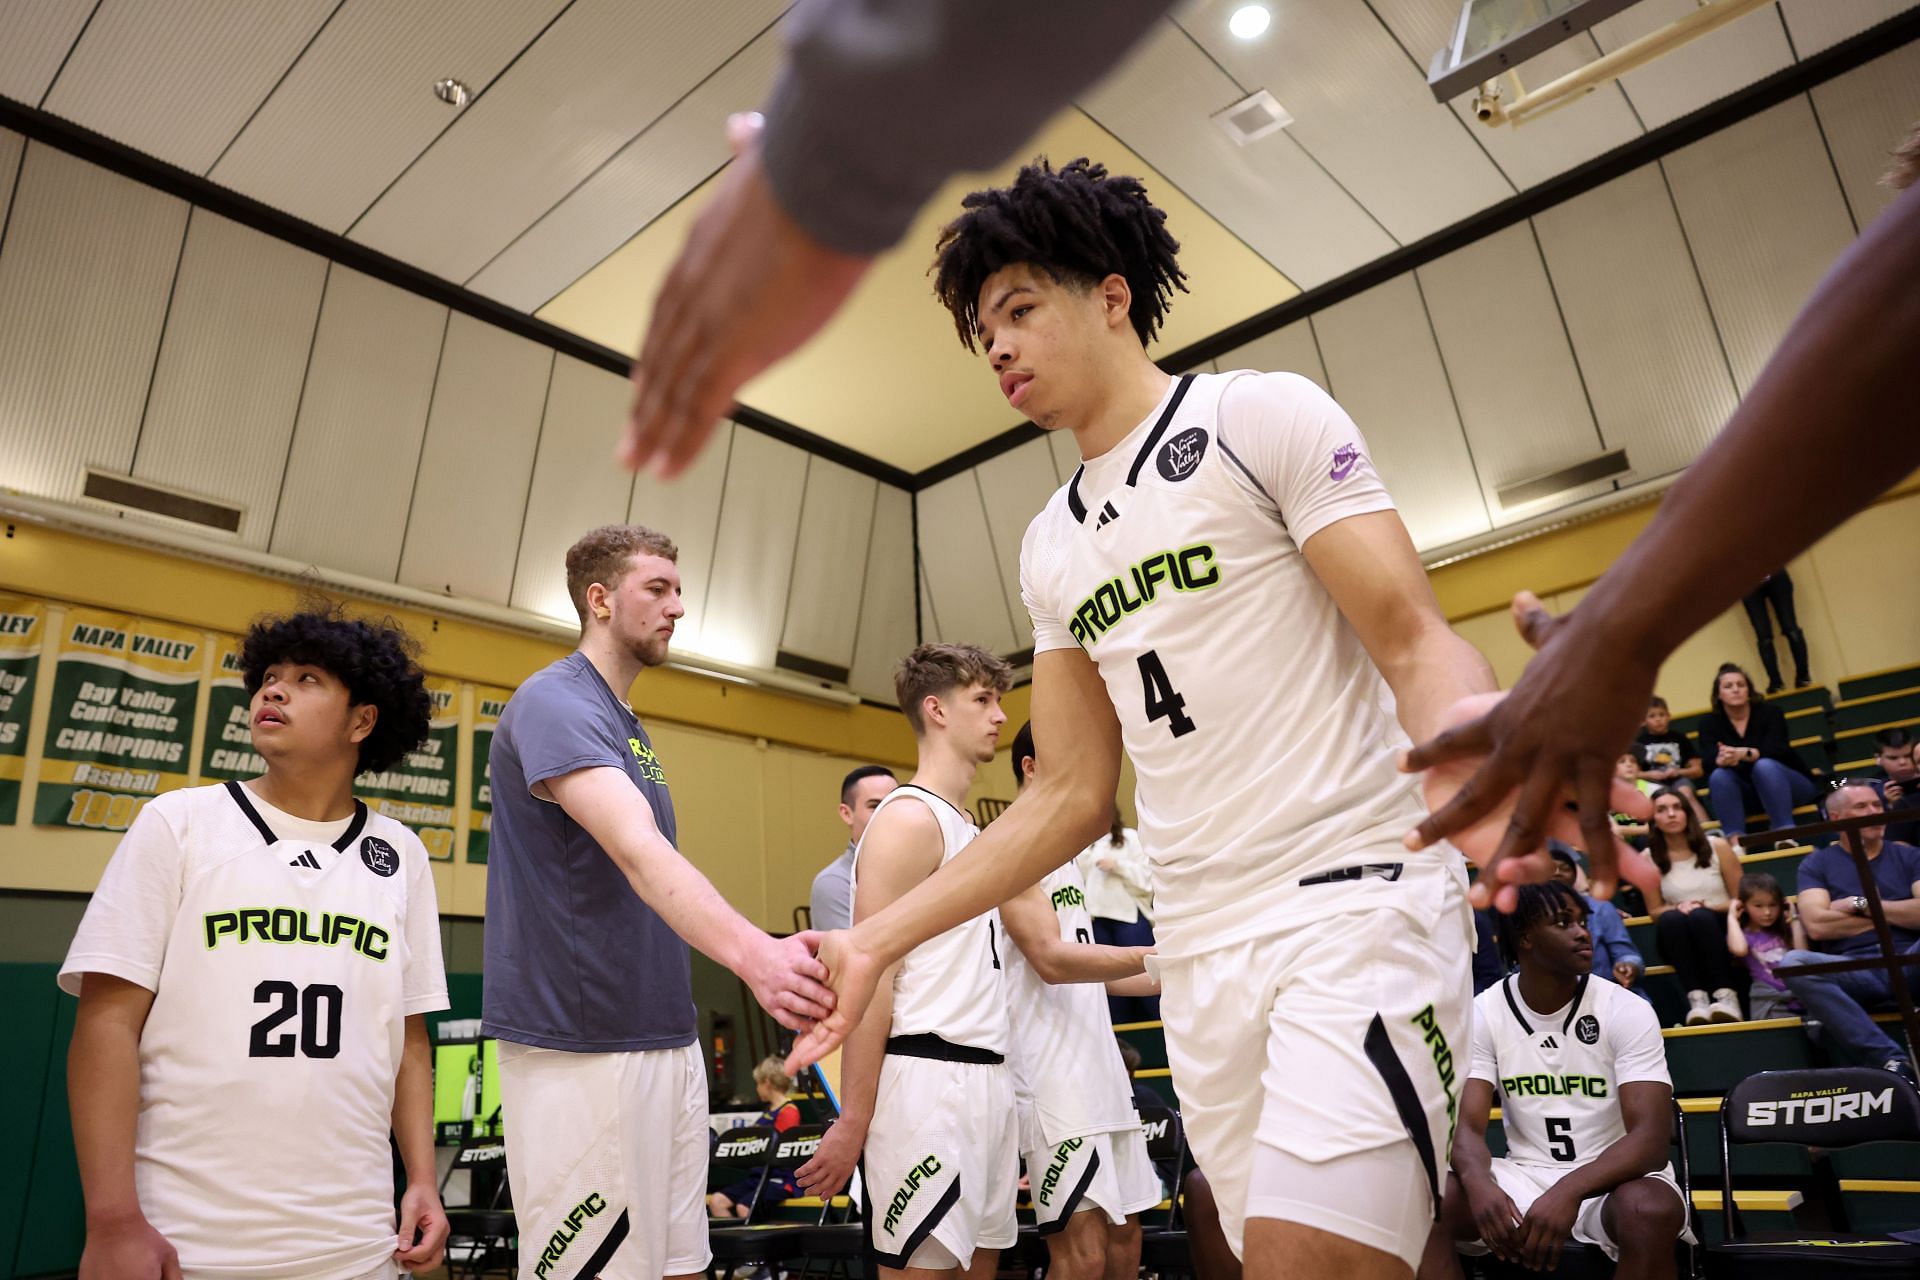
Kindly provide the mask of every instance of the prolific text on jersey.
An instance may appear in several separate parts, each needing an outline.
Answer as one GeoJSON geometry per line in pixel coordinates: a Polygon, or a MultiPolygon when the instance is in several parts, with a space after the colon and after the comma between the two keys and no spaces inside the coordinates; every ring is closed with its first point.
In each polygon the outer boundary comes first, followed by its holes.
{"type": "Polygon", "coordinates": [[[240,944],[263,942],[285,945],[347,946],[352,951],[380,963],[388,957],[391,936],[387,929],[355,916],[329,912],[311,913],[298,908],[276,908],[252,908],[207,913],[203,920],[205,943],[209,951],[228,939],[240,944]]]}
{"type": "Polygon", "coordinates": [[[1075,608],[1067,626],[1070,633],[1085,649],[1123,618],[1154,602],[1163,584],[1181,592],[1201,590],[1218,584],[1221,573],[1214,559],[1214,548],[1203,543],[1154,554],[1131,566],[1124,576],[1117,576],[1101,584],[1075,608]]]}

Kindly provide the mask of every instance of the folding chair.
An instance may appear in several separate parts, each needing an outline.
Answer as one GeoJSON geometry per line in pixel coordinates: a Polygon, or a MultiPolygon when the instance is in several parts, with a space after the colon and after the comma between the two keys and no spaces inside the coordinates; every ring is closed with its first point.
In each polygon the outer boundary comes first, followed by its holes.
{"type": "Polygon", "coordinates": [[[767,1222],[764,1217],[784,1198],[771,1188],[775,1172],[790,1172],[810,1158],[826,1127],[801,1125],[779,1134],[768,1125],[733,1130],[719,1138],[711,1158],[710,1169],[730,1168],[748,1173],[755,1181],[747,1218],[742,1221],[711,1219],[709,1235],[713,1258],[708,1274],[718,1277],[740,1266],[769,1266],[791,1260],[800,1253],[803,1223],[767,1222]]]}
{"type": "Polygon", "coordinates": [[[1157,1169],[1171,1169],[1169,1192],[1171,1207],[1166,1224],[1142,1229],[1141,1264],[1143,1270],[1159,1274],[1191,1274],[1193,1269],[1188,1237],[1183,1220],[1182,1186],[1185,1174],[1190,1165],[1183,1125],[1179,1113],[1169,1108],[1148,1106],[1139,1109],[1142,1130],[1147,1140],[1149,1157],[1157,1169]]]}
{"type": "Polygon", "coordinates": [[[1838,1179],[1825,1152],[1880,1141],[1920,1142],[1920,1092],[1897,1075],[1871,1067],[1759,1072],[1729,1089],[1721,1108],[1723,1243],[1706,1248],[1707,1277],[1804,1280],[1811,1276],[1920,1276],[1920,1244],[1894,1236],[1850,1233],[1838,1179]],[[1805,1147],[1813,1167],[1812,1216],[1826,1220],[1809,1231],[1747,1234],[1742,1231],[1732,1185],[1732,1146],[1781,1142],[1805,1147]]]}
{"type": "Polygon", "coordinates": [[[505,1140],[499,1136],[471,1137],[462,1143],[440,1184],[439,1192],[449,1223],[446,1264],[452,1280],[458,1280],[462,1274],[475,1278],[500,1265],[511,1272],[517,1263],[517,1226],[509,1192],[505,1140]],[[466,1202],[457,1206],[448,1202],[448,1189],[455,1172],[468,1174],[466,1202]],[[456,1245],[467,1245],[465,1259],[456,1256],[456,1245]]]}

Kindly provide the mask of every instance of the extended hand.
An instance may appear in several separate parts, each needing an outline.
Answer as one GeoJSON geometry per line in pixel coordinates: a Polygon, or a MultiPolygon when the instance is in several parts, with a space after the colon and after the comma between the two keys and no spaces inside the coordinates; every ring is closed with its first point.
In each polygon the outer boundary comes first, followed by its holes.
{"type": "Polygon", "coordinates": [[[859,1022],[874,994],[882,968],[876,958],[856,945],[851,931],[834,931],[819,937],[818,958],[826,967],[826,979],[831,989],[831,1012],[798,1035],[785,1065],[791,1075],[813,1064],[843,1042],[859,1022]]]}
{"type": "Polygon", "coordinates": [[[403,1272],[412,1273],[434,1269],[440,1266],[449,1232],[449,1223],[434,1185],[410,1183],[402,1197],[399,1214],[398,1248],[393,1257],[403,1272]]]}
{"type": "Polygon", "coordinates": [[[1621,871],[1645,890],[1658,882],[1652,864],[1617,841],[1608,818],[1611,810],[1646,818],[1651,807],[1638,789],[1613,778],[1614,765],[1641,720],[1653,682],[1653,669],[1610,642],[1576,612],[1553,618],[1530,592],[1516,595],[1512,610],[1517,629],[1538,652],[1510,693],[1465,699],[1454,708],[1455,724],[1405,754],[1402,768],[1428,771],[1429,816],[1407,838],[1412,849],[1450,838],[1482,871],[1472,895],[1476,905],[1511,911],[1517,900],[1516,881],[1549,879],[1552,860],[1543,847],[1548,836],[1567,838],[1588,853],[1595,897],[1611,898],[1621,871]],[[1569,794],[1577,803],[1577,822],[1564,809],[1569,794]]]}
{"type": "Polygon", "coordinates": [[[813,930],[778,939],[762,934],[745,960],[739,973],[767,1013],[789,1030],[804,1030],[826,1015],[834,1006],[834,995],[823,983],[828,970],[814,955],[823,935],[813,930]]]}
{"type": "Polygon", "coordinates": [[[800,347],[836,312],[873,261],[828,250],[809,236],[778,204],[761,163],[759,141],[762,123],[757,114],[730,118],[727,130],[735,155],[714,197],[694,222],[679,255],[660,287],[632,373],[635,397],[618,457],[630,470],[654,463],[664,476],[675,476],[693,461],[745,382],[800,347]]]}
{"type": "Polygon", "coordinates": [[[1631,961],[1622,961],[1614,964],[1612,970],[1616,983],[1624,988],[1631,989],[1639,978],[1641,972],[1631,961]]]}
{"type": "Polygon", "coordinates": [[[182,1274],[174,1247],[140,1215],[110,1224],[89,1222],[78,1272],[79,1280],[181,1280],[182,1274]]]}
{"type": "Polygon", "coordinates": [[[805,1192],[826,1200],[839,1193],[847,1184],[860,1159],[865,1137],[864,1128],[843,1119],[832,1124],[822,1139],[813,1157],[796,1171],[796,1181],[805,1192]]]}

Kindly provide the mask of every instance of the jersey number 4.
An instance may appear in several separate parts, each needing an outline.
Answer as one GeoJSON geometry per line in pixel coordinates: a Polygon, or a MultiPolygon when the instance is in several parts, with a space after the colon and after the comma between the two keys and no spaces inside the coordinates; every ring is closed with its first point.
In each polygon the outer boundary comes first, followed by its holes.
{"type": "Polygon", "coordinates": [[[1197,725],[1184,713],[1185,699],[1173,687],[1169,677],[1155,650],[1148,650],[1140,655],[1138,659],[1144,694],[1145,715],[1149,722],[1165,719],[1173,737],[1178,738],[1194,731],[1197,725]]]}
{"type": "Polygon", "coordinates": [[[253,1003],[276,1006],[252,1026],[249,1057],[261,1058],[305,1056],[310,1058],[331,1059],[338,1055],[340,1048],[342,990],[332,984],[312,984],[304,988],[283,980],[264,980],[254,988],[253,1003]],[[301,1022],[298,1034],[290,1030],[276,1034],[277,1029],[297,1016],[301,1022]]]}

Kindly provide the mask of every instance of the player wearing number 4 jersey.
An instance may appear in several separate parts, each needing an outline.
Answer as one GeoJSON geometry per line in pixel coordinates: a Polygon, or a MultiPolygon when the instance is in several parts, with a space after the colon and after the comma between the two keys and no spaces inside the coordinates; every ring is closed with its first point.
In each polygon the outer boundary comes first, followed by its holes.
{"type": "Polygon", "coordinates": [[[1165,375],[1144,352],[1181,277],[1174,242],[1140,182],[1082,162],[1026,167],[1011,188],[973,193],[940,242],[936,287],[967,345],[982,345],[1010,404],[1046,430],[1072,430],[1084,463],[1027,530],[1020,573],[1035,643],[1031,722],[1042,770],[969,853],[887,913],[821,944],[839,996],[835,1014],[798,1046],[807,1057],[844,1029],[874,971],[959,914],[1001,901],[1062,863],[1106,828],[1123,744],[1137,771],[1140,831],[1151,861],[1169,1063],[1194,1155],[1214,1186],[1226,1234],[1253,1277],[1406,1277],[1420,1257],[1436,1208],[1468,1028],[1470,925],[1462,860],[1450,848],[1410,857],[1401,841],[1422,813],[1418,784],[1395,769],[1398,748],[1435,731],[1494,683],[1485,659],[1446,627],[1413,547],[1353,422],[1314,384],[1293,374],[1165,375]]]}
{"type": "Polygon", "coordinates": [[[169,792],[147,804],[112,857],[59,974],[62,988],[81,997],[69,1061],[69,1094],[88,1225],[81,1277],[357,1280],[438,1266],[448,1226],[435,1190],[430,1047],[423,1014],[448,1007],[433,882],[425,850],[413,832],[352,798],[355,774],[389,768],[426,737],[431,705],[403,632],[309,612],[256,625],[241,645],[254,747],[268,767],[260,779],[169,792]],[[406,1166],[407,1184],[396,1232],[389,1131],[406,1166]]]}

